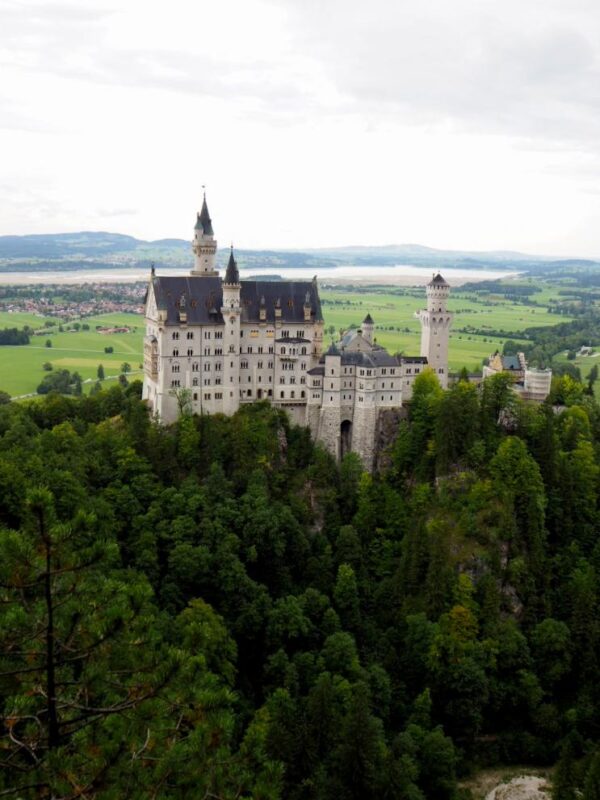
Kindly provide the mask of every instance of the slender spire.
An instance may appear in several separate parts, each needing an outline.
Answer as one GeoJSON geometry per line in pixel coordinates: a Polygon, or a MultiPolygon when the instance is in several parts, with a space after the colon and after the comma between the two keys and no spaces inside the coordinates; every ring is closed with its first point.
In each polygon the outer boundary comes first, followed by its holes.
{"type": "Polygon", "coordinates": [[[212,227],[212,223],[207,205],[205,192],[204,194],[202,208],[199,214],[197,214],[197,219],[195,227],[196,230],[201,230],[205,236],[214,236],[214,232],[212,227]]]}
{"type": "Polygon", "coordinates": [[[238,284],[240,279],[239,272],[236,261],[234,257],[233,250],[233,244],[231,247],[230,255],[227,267],[225,276],[224,283],[229,284],[238,284]]]}

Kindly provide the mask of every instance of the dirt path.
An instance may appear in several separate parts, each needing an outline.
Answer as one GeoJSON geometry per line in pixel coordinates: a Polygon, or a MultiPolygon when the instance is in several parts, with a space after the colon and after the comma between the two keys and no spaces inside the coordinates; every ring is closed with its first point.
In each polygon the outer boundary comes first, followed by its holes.
{"type": "Polygon", "coordinates": [[[485,800],[549,800],[550,796],[550,787],[545,778],[524,775],[516,777],[507,783],[500,784],[487,794],[485,800]]]}

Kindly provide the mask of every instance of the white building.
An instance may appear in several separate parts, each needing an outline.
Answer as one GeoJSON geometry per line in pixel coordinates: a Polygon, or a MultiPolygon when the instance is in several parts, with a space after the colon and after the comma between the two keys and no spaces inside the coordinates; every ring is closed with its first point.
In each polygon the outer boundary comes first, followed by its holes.
{"type": "Polygon", "coordinates": [[[205,198],[194,228],[193,250],[196,264],[188,276],[157,276],[153,269],[145,301],[146,325],[143,396],[159,419],[167,424],[177,419],[183,389],[194,413],[234,413],[244,404],[264,399],[288,411],[295,423],[308,425],[313,433],[337,458],[350,449],[358,453],[368,469],[374,463],[378,425],[382,414],[399,408],[410,398],[415,377],[431,362],[444,388],[447,384],[448,333],[452,317],[445,308],[450,286],[437,274],[427,287],[427,310],[419,312],[422,328],[421,357],[393,356],[375,342],[373,319],[368,314],[360,329],[349,332],[323,355],[323,320],[316,278],[311,281],[241,281],[232,249],[223,280],[215,267],[217,245],[205,198]]]}
{"type": "Polygon", "coordinates": [[[549,395],[551,388],[552,373],[551,369],[538,369],[528,366],[524,353],[520,352],[513,356],[502,356],[497,350],[489,359],[488,364],[483,367],[483,379],[499,373],[507,373],[513,377],[513,390],[524,399],[542,402],[549,395]]]}

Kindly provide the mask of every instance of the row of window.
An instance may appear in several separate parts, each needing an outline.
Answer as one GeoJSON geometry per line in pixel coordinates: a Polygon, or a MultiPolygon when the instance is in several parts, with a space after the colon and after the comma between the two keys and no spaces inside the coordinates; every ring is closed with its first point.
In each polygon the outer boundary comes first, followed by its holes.
{"type": "MultiPolygon", "coordinates": [[[[284,338],[290,338],[290,331],[288,330],[282,330],[281,333],[281,337],[284,338]]],[[[295,333],[296,338],[304,338],[304,333],[306,333],[302,330],[296,330],[296,335],[295,333]]]]}
{"type": "MultiPolygon", "coordinates": [[[[223,331],[211,331],[205,330],[202,337],[206,340],[223,338],[223,331]]],[[[172,340],[179,340],[184,331],[172,331],[172,340]]],[[[249,333],[252,338],[254,338],[260,335],[260,330],[256,329],[251,329],[249,333]]],[[[302,330],[296,330],[295,335],[296,338],[304,338],[306,331],[302,330]]],[[[281,338],[290,338],[290,330],[281,330],[281,338]]],[[[194,340],[194,331],[188,330],[185,338],[189,340],[194,340]]],[[[273,336],[274,332],[271,328],[265,332],[267,336],[273,336]]],[[[244,337],[244,330],[240,328],[240,337],[244,337]]]]}
{"type": "MultiPolygon", "coordinates": [[[[194,332],[190,330],[187,330],[185,339],[190,340],[194,340],[194,332]]],[[[223,339],[223,331],[217,331],[213,333],[215,339],[223,339]]],[[[172,334],[172,340],[180,340],[180,332],[175,330],[172,334]]],[[[211,331],[204,331],[204,339],[211,339],[211,331]]]]}
{"type": "MultiPolygon", "coordinates": [[[[253,346],[247,346],[246,351],[248,355],[254,353],[253,346]]],[[[263,354],[264,350],[264,346],[257,346],[256,352],[259,354],[263,354]]],[[[268,347],[268,353],[273,355],[274,351],[274,347],[272,345],[268,347]]],[[[240,348],[240,353],[244,351],[240,348]]]]}
{"type": "MultiPolygon", "coordinates": [[[[253,392],[251,388],[247,390],[240,390],[240,398],[253,398],[253,392]]],[[[180,381],[176,379],[171,381],[171,388],[180,388],[180,381]]],[[[209,402],[212,398],[212,394],[204,392],[203,399],[209,402]]],[[[215,400],[221,400],[223,396],[222,392],[215,392],[214,397],[215,400]]],[[[289,399],[296,399],[296,394],[295,390],[290,390],[289,399]]],[[[272,389],[267,389],[264,396],[269,397],[273,397],[272,389]]],[[[306,395],[305,391],[303,389],[299,394],[298,399],[305,399],[306,395]]],[[[281,390],[280,393],[280,399],[286,399],[285,391],[281,390]]],[[[193,395],[193,400],[198,401],[198,393],[194,392],[193,395]]],[[[257,397],[262,397],[262,390],[258,390],[257,397]]],[[[230,392],[230,397],[233,397],[233,392],[230,392]]]]}
{"type": "MultiPolygon", "coordinates": [[[[219,347],[214,349],[214,355],[218,356],[223,354],[223,349],[219,347]]],[[[174,348],[172,352],[172,357],[179,357],[180,353],[178,348],[174,348]]],[[[194,357],[194,352],[192,348],[187,348],[187,357],[194,357]]],[[[204,347],[204,356],[211,356],[211,349],[204,347]]]]}
{"type": "MultiPolygon", "coordinates": [[[[286,346],[281,346],[280,351],[281,355],[298,355],[298,348],[294,347],[289,347],[286,353],[286,346]]],[[[300,355],[307,355],[307,347],[303,345],[300,349],[300,355]]]]}
{"type": "MultiPolygon", "coordinates": [[[[240,362],[240,369],[249,369],[249,362],[243,358],[240,362]]],[[[257,362],[257,369],[263,369],[263,363],[264,362],[261,361],[257,362]]],[[[274,362],[271,361],[267,362],[267,369],[273,369],[273,363],[274,362]]],[[[231,363],[232,368],[234,363],[231,363]]]]}

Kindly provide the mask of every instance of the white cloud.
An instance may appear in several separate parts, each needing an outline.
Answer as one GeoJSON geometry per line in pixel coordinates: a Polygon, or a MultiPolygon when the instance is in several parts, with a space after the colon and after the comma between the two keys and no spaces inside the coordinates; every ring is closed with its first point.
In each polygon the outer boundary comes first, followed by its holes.
{"type": "Polygon", "coordinates": [[[434,246],[521,248],[554,253],[599,254],[597,177],[600,171],[599,50],[600,6],[585,0],[468,0],[276,0],[169,0],[100,0],[56,3],[0,0],[1,46],[0,146],[7,157],[0,162],[1,233],[18,233],[105,227],[150,238],[187,235],[205,182],[220,243],[233,239],[241,246],[306,246],[417,241],[434,246]]]}

